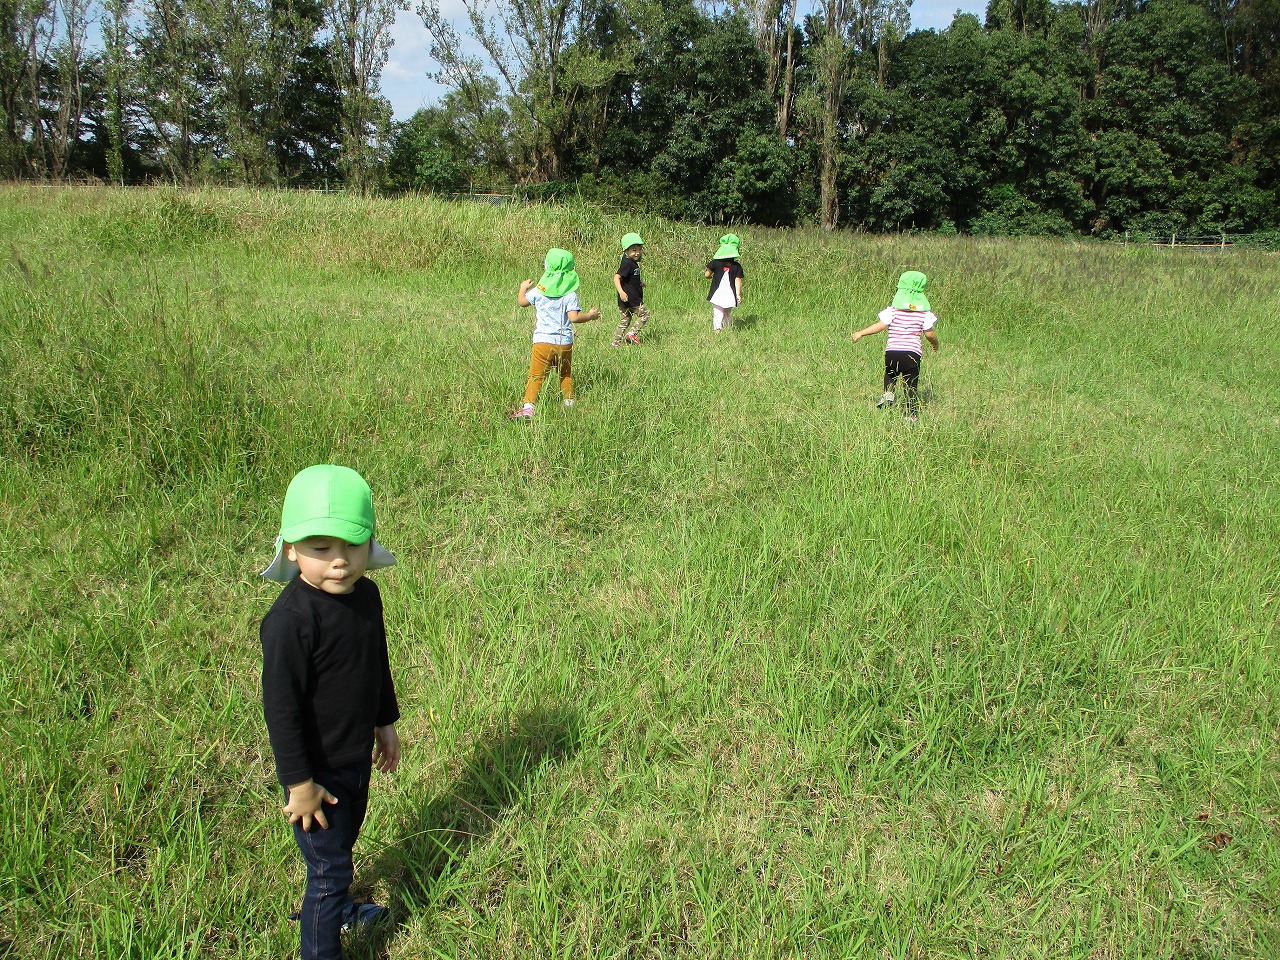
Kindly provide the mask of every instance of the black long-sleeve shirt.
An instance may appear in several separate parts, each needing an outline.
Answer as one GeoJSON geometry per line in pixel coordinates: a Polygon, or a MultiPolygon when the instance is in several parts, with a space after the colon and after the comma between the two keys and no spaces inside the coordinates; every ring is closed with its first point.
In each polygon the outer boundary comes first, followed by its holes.
{"type": "Polygon", "coordinates": [[[263,653],[262,678],[264,713],[279,780],[285,786],[308,781],[315,772],[368,760],[374,747],[374,727],[397,722],[399,711],[390,669],[380,593],[371,579],[361,577],[350,594],[332,596],[295,577],[282,591],[263,620],[260,631],[263,653]]]}

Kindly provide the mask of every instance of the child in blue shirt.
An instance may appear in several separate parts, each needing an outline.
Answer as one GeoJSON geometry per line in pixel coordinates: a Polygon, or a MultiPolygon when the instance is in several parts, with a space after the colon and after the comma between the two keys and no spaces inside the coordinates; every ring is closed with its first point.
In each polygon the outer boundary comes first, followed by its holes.
{"type": "Polygon", "coordinates": [[[548,371],[553,368],[559,371],[564,406],[571,407],[574,403],[574,388],[571,373],[573,338],[572,325],[597,319],[600,315],[598,307],[582,313],[577,292],[580,282],[575,266],[573,254],[566,250],[554,248],[548,251],[544,264],[544,274],[536,284],[532,279],[525,279],[520,286],[516,302],[522,307],[534,306],[536,319],[530,366],[522,408],[510,414],[512,420],[530,420],[533,416],[535,404],[548,371]]]}

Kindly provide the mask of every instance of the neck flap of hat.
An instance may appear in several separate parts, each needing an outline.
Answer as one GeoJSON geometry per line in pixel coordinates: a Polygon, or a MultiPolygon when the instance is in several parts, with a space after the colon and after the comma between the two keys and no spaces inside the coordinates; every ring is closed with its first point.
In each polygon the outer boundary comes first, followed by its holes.
{"type": "Polygon", "coordinates": [[[897,309],[903,309],[927,311],[931,308],[928,300],[923,291],[927,281],[926,275],[917,271],[907,271],[901,275],[893,301],[892,306],[897,309]]]}
{"type": "Polygon", "coordinates": [[[554,248],[549,250],[545,260],[545,271],[537,286],[550,297],[559,298],[579,288],[580,280],[576,272],[573,254],[566,250],[554,248]]]}

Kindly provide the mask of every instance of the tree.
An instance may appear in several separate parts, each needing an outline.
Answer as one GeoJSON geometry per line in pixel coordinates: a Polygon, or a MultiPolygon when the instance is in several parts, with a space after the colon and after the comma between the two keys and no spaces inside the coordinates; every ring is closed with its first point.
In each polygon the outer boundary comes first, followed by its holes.
{"type": "Polygon", "coordinates": [[[106,145],[106,166],[109,183],[123,186],[125,178],[125,156],[128,149],[128,135],[126,125],[127,88],[130,72],[127,51],[127,24],[129,0],[105,0],[101,23],[105,47],[103,56],[104,74],[107,96],[105,124],[106,145]]]}
{"type": "MultiPolygon", "coordinates": [[[[605,55],[598,44],[578,43],[579,38],[593,35],[596,23],[608,10],[587,0],[462,0],[468,17],[467,36],[476,43],[497,74],[513,117],[513,132],[521,137],[527,155],[525,178],[531,181],[557,180],[562,174],[570,140],[571,119],[579,97],[587,90],[606,88],[617,75],[629,67],[632,55],[625,44],[605,55]]],[[[417,9],[431,35],[430,55],[440,66],[439,78],[462,92],[482,75],[482,62],[463,53],[463,40],[441,10],[438,0],[424,0],[417,9]]]]}
{"type": "Polygon", "coordinates": [[[47,86],[53,100],[44,120],[45,136],[48,152],[48,174],[55,179],[61,179],[68,175],[74,150],[79,144],[86,103],[86,39],[90,18],[90,0],[55,0],[50,8],[52,34],[56,39],[52,47],[51,68],[51,81],[47,86]]]}
{"type": "Polygon", "coordinates": [[[748,20],[759,51],[765,58],[767,69],[765,80],[765,93],[777,102],[777,132],[780,140],[786,140],[791,114],[795,72],[796,0],[738,0],[736,5],[748,20]]]}
{"type": "Polygon", "coordinates": [[[144,29],[137,37],[136,95],[146,123],[137,132],[141,144],[177,183],[192,183],[204,157],[212,121],[211,102],[214,58],[207,0],[147,0],[141,11],[144,29]]]}
{"type": "Polygon", "coordinates": [[[38,118],[38,97],[40,65],[43,52],[41,48],[42,24],[47,12],[46,0],[0,0],[0,156],[0,167],[8,176],[18,176],[30,171],[29,164],[33,152],[31,140],[40,137],[38,118]]]}
{"type": "Polygon", "coordinates": [[[387,162],[387,185],[392,188],[437,191],[455,191],[465,186],[475,167],[474,158],[460,137],[447,111],[439,108],[419,109],[408,122],[398,125],[387,162]]]}
{"type": "Polygon", "coordinates": [[[341,165],[348,187],[363,192],[371,186],[377,157],[377,144],[387,131],[391,116],[390,105],[378,92],[382,69],[387,61],[392,40],[390,32],[399,9],[408,9],[407,0],[324,0],[323,23],[329,34],[328,50],[333,79],[340,96],[342,156],[341,165]]]}
{"type": "Polygon", "coordinates": [[[845,124],[851,109],[845,98],[859,63],[874,57],[874,74],[881,83],[888,68],[888,42],[905,31],[909,0],[822,0],[818,15],[810,19],[809,28],[811,39],[810,55],[817,94],[819,159],[820,223],[825,230],[835,229],[840,219],[838,182],[840,158],[847,132],[854,134],[864,129],[860,123],[845,124]]]}

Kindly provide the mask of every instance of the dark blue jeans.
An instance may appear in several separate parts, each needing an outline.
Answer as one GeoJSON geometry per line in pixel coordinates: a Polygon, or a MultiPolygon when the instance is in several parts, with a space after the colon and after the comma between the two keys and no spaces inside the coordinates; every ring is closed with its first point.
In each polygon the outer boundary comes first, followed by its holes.
{"type": "Polygon", "coordinates": [[[314,822],[310,831],[303,831],[300,821],[294,824],[294,835],[307,867],[307,885],[299,917],[302,960],[341,960],[340,934],[343,923],[350,918],[352,902],[349,891],[354,875],[352,851],[365,817],[368,800],[371,762],[315,773],[314,780],[337,798],[338,804],[323,804],[322,809],[329,825],[326,830],[314,822]]]}

